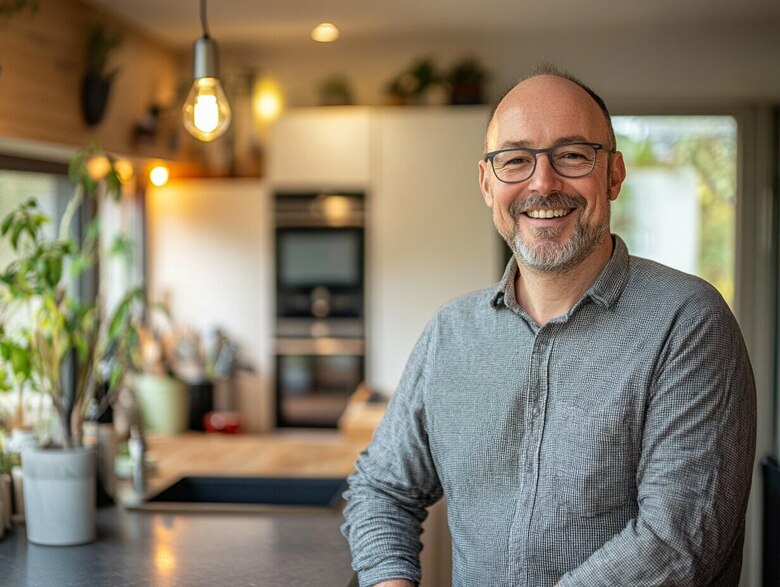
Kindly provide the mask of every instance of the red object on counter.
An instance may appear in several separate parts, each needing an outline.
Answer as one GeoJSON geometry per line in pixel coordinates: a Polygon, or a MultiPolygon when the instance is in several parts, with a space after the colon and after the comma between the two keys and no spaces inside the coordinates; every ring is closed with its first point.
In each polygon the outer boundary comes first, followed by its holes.
{"type": "Polygon", "coordinates": [[[241,426],[240,417],[238,413],[225,411],[213,411],[207,413],[204,417],[204,427],[207,432],[217,432],[230,434],[240,432],[241,426]]]}

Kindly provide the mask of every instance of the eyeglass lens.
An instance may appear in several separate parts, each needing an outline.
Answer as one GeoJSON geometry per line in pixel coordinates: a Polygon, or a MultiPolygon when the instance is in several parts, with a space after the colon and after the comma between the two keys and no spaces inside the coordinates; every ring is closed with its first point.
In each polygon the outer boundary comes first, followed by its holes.
{"type": "Polygon", "coordinates": [[[511,182],[519,182],[529,178],[533,174],[536,164],[536,158],[538,154],[547,153],[553,168],[561,176],[573,178],[580,177],[587,175],[592,171],[595,165],[597,151],[592,145],[578,144],[558,145],[547,150],[531,151],[524,149],[515,149],[496,153],[492,159],[492,165],[497,177],[502,181],[511,182]]]}

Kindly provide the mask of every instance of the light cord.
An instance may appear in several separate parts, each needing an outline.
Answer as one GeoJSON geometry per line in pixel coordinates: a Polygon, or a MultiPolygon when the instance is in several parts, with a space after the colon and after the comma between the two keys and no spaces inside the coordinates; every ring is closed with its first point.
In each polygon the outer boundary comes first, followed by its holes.
{"type": "Polygon", "coordinates": [[[201,0],[201,6],[200,15],[202,28],[204,37],[209,37],[207,18],[206,9],[206,0],[201,0]]]}

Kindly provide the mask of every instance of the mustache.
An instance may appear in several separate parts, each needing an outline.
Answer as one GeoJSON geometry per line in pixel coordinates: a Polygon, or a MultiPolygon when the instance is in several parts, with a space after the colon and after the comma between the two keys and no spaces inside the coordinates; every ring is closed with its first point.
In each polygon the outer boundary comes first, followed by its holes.
{"type": "Polygon", "coordinates": [[[533,209],[538,209],[542,208],[546,209],[569,208],[583,207],[587,205],[585,198],[576,194],[568,194],[556,191],[546,195],[534,194],[525,198],[513,201],[509,206],[508,211],[512,218],[516,220],[519,215],[533,209]]]}

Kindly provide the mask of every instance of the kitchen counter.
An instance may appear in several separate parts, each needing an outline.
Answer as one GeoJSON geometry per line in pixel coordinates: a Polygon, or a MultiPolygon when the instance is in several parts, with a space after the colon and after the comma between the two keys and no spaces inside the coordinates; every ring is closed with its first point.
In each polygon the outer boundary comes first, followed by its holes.
{"type": "MultiPolygon", "coordinates": [[[[265,587],[306,585],[347,586],[353,577],[348,546],[338,529],[342,521],[341,510],[285,511],[262,513],[162,513],[130,510],[116,506],[98,509],[98,537],[94,543],[82,546],[48,547],[27,543],[24,526],[18,525],[0,541],[0,583],[5,587],[91,586],[187,587],[205,585],[261,586],[265,587]]],[[[269,436],[190,434],[179,437],[149,438],[149,458],[156,466],[150,478],[150,491],[165,485],[184,474],[205,474],[333,477],[349,475],[361,446],[335,433],[289,433],[269,436]]]]}
{"type": "Polygon", "coordinates": [[[339,532],[341,512],[245,514],[168,514],[127,511],[117,506],[98,510],[98,540],[88,545],[64,547],[38,546],[27,542],[23,526],[18,526],[0,542],[0,583],[5,587],[131,587],[188,587],[216,585],[276,587],[317,585],[346,587],[352,579],[348,546],[339,532]]]}

